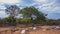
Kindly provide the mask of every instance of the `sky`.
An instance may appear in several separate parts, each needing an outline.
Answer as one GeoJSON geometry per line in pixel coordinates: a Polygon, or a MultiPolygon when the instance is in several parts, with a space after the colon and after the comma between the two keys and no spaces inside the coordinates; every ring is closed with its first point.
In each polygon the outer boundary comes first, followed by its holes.
{"type": "Polygon", "coordinates": [[[17,5],[20,9],[24,8],[28,6],[29,8],[29,6],[33,6],[40,9],[38,9],[38,10],[46,14],[48,14],[47,17],[47,18],[52,19],[60,19],[60,0],[0,0],[0,18],[3,18],[8,16],[5,12],[6,7],[8,7],[12,5],[17,5]]]}

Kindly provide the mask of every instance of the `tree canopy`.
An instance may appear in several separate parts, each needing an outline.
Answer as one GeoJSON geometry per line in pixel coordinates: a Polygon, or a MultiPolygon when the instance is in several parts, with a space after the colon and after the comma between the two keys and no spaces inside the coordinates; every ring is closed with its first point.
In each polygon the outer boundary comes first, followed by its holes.
{"type": "Polygon", "coordinates": [[[3,18],[5,19],[0,19],[0,26],[3,25],[1,26],[5,25],[3,26],[7,25],[11,25],[22,24],[27,24],[28,25],[34,23],[32,24],[37,24],[50,25],[60,25],[60,19],[56,20],[49,20],[51,19],[45,20],[48,18],[44,17],[48,15],[43,13],[33,6],[22,8],[24,9],[21,9],[15,5],[11,5],[11,6],[6,8],[5,11],[8,15],[9,13],[9,17],[3,18]],[[23,18],[15,18],[15,16],[19,15],[17,14],[22,14],[23,16],[23,18]],[[49,24],[49,22],[50,22],[50,23],[49,24]]]}
{"type": "Polygon", "coordinates": [[[32,18],[36,17],[36,19],[42,19],[40,20],[45,19],[45,15],[36,8],[32,6],[31,7],[27,7],[22,9],[21,12],[20,10],[21,15],[22,13],[24,18],[29,17],[30,19],[34,19],[32,18]]]}
{"type": "Polygon", "coordinates": [[[21,24],[27,24],[36,23],[40,23],[44,22],[45,19],[46,21],[46,16],[45,18],[46,14],[43,13],[33,6],[28,7],[21,9],[15,5],[11,5],[9,8],[8,6],[6,10],[5,8],[5,12],[10,15],[9,16],[9,17],[4,19],[6,23],[11,24],[9,25],[21,24]],[[23,16],[23,18],[18,18],[20,19],[14,17],[18,15],[18,14],[22,14],[23,16]]]}

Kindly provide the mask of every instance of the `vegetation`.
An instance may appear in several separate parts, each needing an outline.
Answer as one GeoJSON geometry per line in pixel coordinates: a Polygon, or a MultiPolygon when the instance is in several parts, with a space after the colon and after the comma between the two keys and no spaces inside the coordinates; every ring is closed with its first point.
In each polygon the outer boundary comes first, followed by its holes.
{"type": "Polygon", "coordinates": [[[6,18],[7,22],[11,25],[15,25],[16,24],[15,20],[16,22],[15,17],[16,16],[19,14],[19,10],[20,10],[16,5],[12,5],[6,9],[5,10],[6,13],[10,15],[10,17],[6,18]]]}
{"type": "Polygon", "coordinates": [[[42,12],[38,11],[39,10],[32,6],[31,7],[27,7],[22,9],[20,12],[22,15],[23,13],[23,18],[24,18],[28,19],[26,18],[30,19],[30,21],[29,19],[30,23],[34,23],[35,20],[35,23],[42,21],[44,21],[46,17],[45,16],[42,12]]]}
{"type": "Polygon", "coordinates": [[[4,25],[10,26],[14,26],[18,24],[23,24],[27,25],[32,24],[36,24],[49,25],[60,25],[59,21],[60,22],[59,18],[58,20],[47,19],[47,21],[45,16],[47,16],[47,14],[45,14],[40,11],[36,8],[32,6],[31,7],[27,7],[22,9],[19,9],[16,5],[12,5],[6,9],[5,10],[6,13],[9,14],[9,17],[3,18],[5,19],[0,19],[0,26],[6,26],[4,25]],[[23,18],[17,18],[15,17],[19,14],[22,14],[23,16],[23,18]]]}

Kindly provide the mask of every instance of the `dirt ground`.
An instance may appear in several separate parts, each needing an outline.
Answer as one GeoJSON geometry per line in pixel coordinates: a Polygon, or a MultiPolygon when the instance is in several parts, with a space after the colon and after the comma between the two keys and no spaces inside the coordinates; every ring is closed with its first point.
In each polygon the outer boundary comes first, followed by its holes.
{"type": "MultiPolygon", "coordinates": [[[[39,28],[36,30],[30,30],[25,33],[28,34],[60,34],[60,30],[51,30],[43,31],[43,30],[39,28]]],[[[16,31],[12,31],[10,30],[14,27],[0,27],[0,34],[22,34],[20,32],[22,31],[20,30],[16,31]],[[8,31],[7,32],[7,30],[8,30],[8,31]]],[[[38,27],[46,28],[49,26],[40,26],[38,27]]],[[[27,26],[27,28],[28,28],[28,27],[27,26]]]]}
{"type": "Polygon", "coordinates": [[[39,30],[37,31],[31,31],[30,34],[60,34],[60,30],[53,30],[45,31],[39,30]]]}

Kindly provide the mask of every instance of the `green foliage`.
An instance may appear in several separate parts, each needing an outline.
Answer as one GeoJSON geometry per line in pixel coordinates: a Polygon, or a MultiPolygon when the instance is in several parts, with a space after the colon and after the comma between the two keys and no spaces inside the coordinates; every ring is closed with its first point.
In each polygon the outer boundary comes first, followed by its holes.
{"type": "Polygon", "coordinates": [[[16,23],[15,17],[13,20],[13,17],[9,16],[9,17],[4,19],[8,25],[15,25],[16,23]]]}
{"type": "Polygon", "coordinates": [[[31,19],[35,18],[31,16],[33,15],[37,17],[34,19],[41,20],[45,20],[46,18],[44,14],[42,12],[38,11],[39,10],[34,7],[32,5],[31,7],[27,7],[21,10],[20,13],[24,15],[23,16],[24,18],[29,17],[30,19],[33,18],[31,19]]]}
{"type": "Polygon", "coordinates": [[[5,18],[7,23],[9,23],[9,25],[15,25],[16,23],[16,19],[14,17],[18,15],[20,10],[16,5],[11,5],[11,6],[5,9],[5,12],[10,15],[9,16],[8,18],[5,18]]]}
{"type": "Polygon", "coordinates": [[[46,15],[45,14],[41,12],[36,8],[32,6],[30,7],[28,7],[21,9],[21,12],[20,9],[15,5],[13,5],[9,7],[4,11],[10,15],[9,17],[8,17],[3,20],[5,23],[4,24],[12,25],[21,24],[45,24],[45,23],[46,19],[45,21],[46,17],[45,18],[46,15]],[[18,18],[20,19],[14,18],[14,17],[18,15],[18,13],[22,14],[23,16],[23,18],[18,18]],[[12,9],[12,10],[11,11],[11,9],[12,9]],[[35,19],[34,20],[34,18],[35,18],[35,19]]]}
{"type": "Polygon", "coordinates": [[[21,24],[21,19],[16,19],[17,24],[21,24]]]}
{"type": "Polygon", "coordinates": [[[24,24],[30,24],[30,19],[24,18],[25,19],[21,19],[21,23],[24,24]]]}
{"type": "Polygon", "coordinates": [[[20,10],[16,5],[13,5],[9,7],[4,11],[10,15],[10,16],[1,20],[0,21],[0,26],[3,25],[10,25],[23,24],[27,24],[25,25],[33,24],[37,24],[50,25],[60,25],[60,19],[58,20],[48,20],[50,19],[46,20],[46,17],[44,17],[48,15],[41,12],[36,8],[32,6],[31,7],[27,7],[20,10]],[[13,18],[19,14],[19,13],[23,15],[23,18],[18,18],[20,19],[16,18],[13,18]],[[34,16],[36,17],[31,17],[34,16]],[[11,11],[11,9],[12,9],[12,10],[11,11]],[[35,18],[35,19],[34,20],[34,18],[35,18]]]}
{"type": "Polygon", "coordinates": [[[30,24],[30,19],[24,18],[20,19],[22,18],[18,19],[16,19],[16,22],[19,24],[30,24]]]}
{"type": "MultiPolygon", "coordinates": [[[[36,24],[44,24],[46,20],[45,21],[46,17],[44,16],[48,16],[43,13],[39,11],[38,10],[38,9],[32,6],[31,7],[27,7],[22,9],[20,12],[22,15],[23,13],[23,18],[30,18],[30,22],[31,23],[36,24]],[[34,20],[32,19],[35,17],[31,17],[33,16],[31,15],[36,16],[34,20]]],[[[29,23],[28,21],[25,21],[28,19],[23,19],[23,21],[21,22],[25,23],[29,23]]]]}

